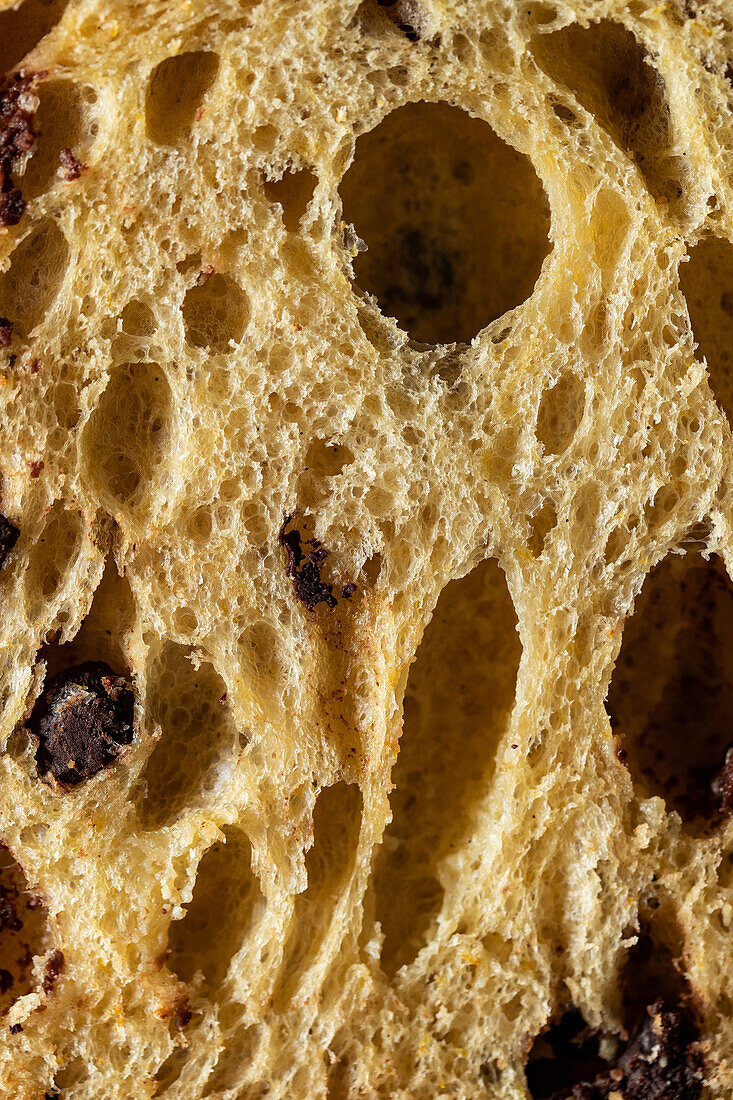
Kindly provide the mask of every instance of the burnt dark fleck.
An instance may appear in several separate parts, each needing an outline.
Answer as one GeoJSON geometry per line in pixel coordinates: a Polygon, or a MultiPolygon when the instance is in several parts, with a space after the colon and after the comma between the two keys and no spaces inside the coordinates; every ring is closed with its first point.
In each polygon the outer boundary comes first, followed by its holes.
{"type": "Polygon", "coordinates": [[[5,993],[13,986],[13,978],[9,971],[0,968],[0,995],[5,993]]]}
{"type": "Polygon", "coordinates": [[[348,582],[342,587],[341,594],[342,598],[348,599],[356,592],[357,588],[356,584],[352,582],[348,582]]]}
{"type": "Polygon", "coordinates": [[[72,182],[78,179],[87,169],[87,165],[81,162],[72,152],[70,148],[62,148],[59,154],[60,164],[64,170],[64,179],[68,182],[72,182]]]}
{"type": "Polygon", "coordinates": [[[0,883],[0,931],[7,930],[18,932],[22,929],[23,923],[18,915],[17,908],[17,900],[18,892],[16,887],[12,885],[8,886],[4,886],[0,883]]]}
{"type": "Polygon", "coordinates": [[[23,1029],[21,1024],[14,1024],[9,1027],[10,1034],[15,1035],[21,1033],[23,1029]]]}
{"type": "Polygon", "coordinates": [[[27,73],[22,70],[5,78],[0,85],[0,227],[16,225],[22,216],[26,205],[20,190],[15,183],[13,177],[34,145],[36,136],[33,125],[36,102],[33,97],[33,91],[37,82],[45,77],[47,73],[27,73]]]}
{"type": "Polygon", "coordinates": [[[301,533],[296,529],[286,530],[293,519],[293,514],[286,515],[277,540],[287,550],[288,560],[286,574],[292,581],[296,598],[311,612],[321,602],[326,603],[329,608],[334,608],[338,602],[333,593],[333,585],[322,581],[320,573],[321,565],[328,556],[328,552],[317,539],[308,540],[310,551],[303,553],[301,533]]]}
{"type": "Polygon", "coordinates": [[[9,347],[12,341],[13,327],[13,323],[6,318],[0,316],[0,347],[9,347]]]}
{"type": "Polygon", "coordinates": [[[38,738],[37,760],[40,774],[50,773],[63,784],[75,786],[115,761],[124,745],[130,744],[133,738],[134,697],[127,680],[102,662],[88,662],[59,673],[51,679],[35,706],[29,722],[30,729],[38,738]]]}
{"type": "Polygon", "coordinates": [[[0,567],[2,566],[8,554],[14,547],[20,533],[19,529],[5,517],[0,514],[0,567]]]}
{"type": "Polygon", "coordinates": [[[47,995],[52,991],[59,976],[65,968],[65,959],[62,951],[56,948],[50,956],[45,965],[43,983],[43,990],[47,995]]]}

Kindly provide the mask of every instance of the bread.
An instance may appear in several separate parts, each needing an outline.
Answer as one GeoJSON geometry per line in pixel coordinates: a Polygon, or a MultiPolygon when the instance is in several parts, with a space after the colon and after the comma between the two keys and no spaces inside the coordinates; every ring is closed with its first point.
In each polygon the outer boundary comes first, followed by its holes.
{"type": "Polygon", "coordinates": [[[733,506],[733,10],[728,0],[525,0],[181,0],[0,0],[0,277],[2,745],[0,791],[0,1096],[14,1100],[357,1098],[729,1098],[733,1093],[733,881],[732,630],[733,506]]]}

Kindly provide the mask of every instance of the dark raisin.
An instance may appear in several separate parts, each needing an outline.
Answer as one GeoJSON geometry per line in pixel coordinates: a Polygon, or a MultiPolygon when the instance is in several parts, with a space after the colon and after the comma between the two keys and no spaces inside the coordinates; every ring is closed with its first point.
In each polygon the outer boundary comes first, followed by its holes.
{"type": "Polygon", "coordinates": [[[288,526],[293,518],[292,514],[286,516],[278,536],[280,544],[286,549],[288,557],[286,574],[292,581],[296,598],[311,612],[321,601],[331,608],[337,606],[337,600],[333,593],[333,585],[321,580],[320,567],[327,557],[328,552],[317,539],[310,540],[308,544],[311,548],[307,553],[303,553],[301,533],[295,529],[288,531],[288,526]]]}
{"type": "Polygon", "coordinates": [[[19,529],[4,516],[0,514],[0,566],[1,568],[8,554],[15,545],[20,533],[19,529]]]}
{"type": "Polygon", "coordinates": [[[62,148],[59,155],[60,162],[64,171],[64,178],[67,182],[71,182],[79,178],[87,170],[87,165],[81,162],[72,152],[70,148],[62,148]]]}
{"type": "Polygon", "coordinates": [[[36,135],[33,126],[35,107],[31,97],[36,83],[45,77],[47,73],[27,73],[22,70],[7,77],[0,84],[0,227],[11,226],[18,223],[25,209],[26,203],[13,179],[13,174],[20,168],[34,144],[36,135]]]}
{"type": "Polygon", "coordinates": [[[52,678],[34,707],[29,724],[31,730],[38,738],[37,760],[40,774],[50,773],[63,784],[75,786],[115,761],[124,745],[130,744],[133,738],[134,695],[126,679],[101,662],[89,662],[60,672],[52,678]]]}
{"type": "Polygon", "coordinates": [[[51,993],[59,976],[63,971],[65,967],[65,958],[62,951],[55,949],[50,956],[45,965],[43,983],[43,989],[46,994],[51,993]]]}
{"type": "Polygon", "coordinates": [[[9,347],[12,341],[13,323],[6,318],[0,316],[0,347],[9,347]]]}

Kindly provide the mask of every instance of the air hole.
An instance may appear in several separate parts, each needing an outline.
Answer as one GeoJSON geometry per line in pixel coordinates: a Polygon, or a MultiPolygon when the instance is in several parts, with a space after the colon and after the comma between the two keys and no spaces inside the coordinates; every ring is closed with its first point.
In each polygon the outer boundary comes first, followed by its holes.
{"type": "Polygon", "coordinates": [[[110,557],[94,596],[91,607],[75,637],[65,644],[50,643],[43,646],[37,655],[47,663],[46,682],[59,671],[87,661],[101,661],[107,663],[116,672],[124,675],[130,666],[124,637],[132,629],[135,619],[135,605],[127,580],[119,576],[115,563],[110,557]]]}
{"type": "Polygon", "coordinates": [[[30,889],[22,869],[5,846],[0,845],[0,1015],[19,998],[33,989],[34,983],[32,972],[33,956],[43,954],[49,945],[46,921],[46,911],[39,899],[30,889]]]}
{"type": "Polygon", "coordinates": [[[243,671],[251,688],[253,698],[269,719],[275,722],[283,720],[282,710],[287,698],[287,688],[289,669],[285,644],[277,629],[264,619],[249,625],[240,635],[239,642],[243,671]]]}
{"type": "Polygon", "coordinates": [[[283,222],[289,232],[296,232],[308,205],[312,199],[317,181],[315,174],[307,169],[285,171],[280,180],[264,180],[263,184],[266,196],[270,202],[281,206],[283,222]]]}
{"type": "Polygon", "coordinates": [[[258,882],[251,868],[251,852],[249,840],[240,828],[233,826],[224,830],[225,842],[217,841],[207,851],[199,864],[192,901],[183,920],[172,923],[169,936],[170,965],[183,981],[190,982],[198,971],[202,972],[210,988],[215,989],[225,977],[231,958],[244,942],[262,900],[258,882]]]}
{"type": "Polygon", "coordinates": [[[572,440],[583,415],[585,400],[585,394],[582,381],[573,374],[567,373],[552,387],[544,392],[539,407],[537,423],[537,438],[544,448],[546,454],[561,454],[566,450],[572,440]]]}
{"type": "Polygon", "coordinates": [[[122,330],[129,335],[137,337],[144,337],[151,336],[156,329],[155,317],[151,309],[144,303],[133,298],[124,308],[121,315],[122,330]]]}
{"type": "Polygon", "coordinates": [[[155,1076],[155,1081],[158,1087],[158,1091],[167,1088],[179,1080],[181,1073],[191,1054],[191,1048],[186,1048],[176,1047],[158,1070],[155,1076]]]}
{"type": "Polygon", "coordinates": [[[307,890],[296,898],[291,931],[285,951],[283,967],[283,982],[278,994],[278,1002],[283,1008],[294,995],[308,966],[314,962],[323,941],[329,930],[335,906],[353,871],[357,850],[362,814],[362,796],[358,786],[340,782],[323,790],[318,797],[313,817],[313,844],[306,858],[307,890]]]}
{"type": "Polygon", "coordinates": [[[529,521],[530,529],[529,550],[535,558],[539,558],[543,552],[547,537],[557,524],[557,511],[553,500],[546,499],[539,510],[529,521]]]}
{"type": "Polygon", "coordinates": [[[19,244],[11,255],[10,269],[0,277],[0,297],[3,313],[13,323],[15,335],[26,336],[43,318],[52,305],[60,289],[68,263],[69,247],[64,235],[52,219],[48,218],[43,221],[19,244]]]}
{"type": "Polygon", "coordinates": [[[185,807],[199,801],[207,786],[212,787],[217,781],[217,763],[224,768],[230,763],[238,741],[237,732],[226,697],[226,685],[210,664],[204,663],[195,669],[188,650],[169,642],[163,651],[157,669],[151,677],[153,684],[150,697],[150,721],[161,726],[162,736],[152,753],[144,774],[148,790],[139,814],[144,828],[156,827],[172,822],[185,807]]]}
{"type": "Polygon", "coordinates": [[[66,575],[82,536],[83,526],[81,515],[76,509],[66,508],[62,502],[57,502],[50,511],[40,535],[28,551],[29,563],[24,579],[24,588],[29,618],[34,619],[55,595],[66,575]]]}
{"type": "Polygon", "coordinates": [[[34,128],[38,136],[34,149],[23,178],[23,193],[29,198],[45,192],[58,178],[60,168],[62,179],[64,175],[61,159],[61,150],[68,149],[80,164],[85,162],[94,137],[92,109],[96,101],[96,95],[92,88],[76,84],[70,81],[53,81],[40,84],[37,90],[39,105],[35,118],[34,128]]]}
{"type": "Polygon", "coordinates": [[[688,262],[681,264],[679,270],[680,285],[686,299],[695,338],[699,345],[699,352],[707,361],[710,385],[729,421],[733,424],[733,246],[729,242],[709,236],[691,249],[688,262]]]}
{"type": "Polygon", "coordinates": [[[555,1023],[537,1037],[528,1058],[526,1069],[527,1083],[532,1100],[549,1100],[553,1097],[572,1094],[573,1086],[586,1082],[592,1082],[597,1075],[608,1068],[608,1062],[601,1057],[599,1050],[599,1034],[588,1027],[581,1013],[575,1008],[571,1008],[555,1023]]]}
{"type": "Polygon", "coordinates": [[[344,221],[352,223],[369,248],[353,261],[358,286],[376,296],[383,313],[393,316],[418,341],[433,343],[470,340],[489,322],[522,303],[531,293],[549,247],[549,210],[546,196],[529,160],[501,141],[486,123],[449,104],[417,102],[397,109],[372,131],[357,139],[355,158],[340,186],[344,221]]]}
{"type": "Polygon", "coordinates": [[[684,951],[684,945],[679,928],[668,920],[662,940],[659,927],[643,923],[635,946],[629,951],[621,976],[624,1025],[629,1033],[634,1034],[643,1024],[646,1014],[646,1006],[660,999],[672,1004],[681,1004],[690,994],[691,990],[685,977],[678,967],[684,951]]]}
{"type": "Polygon", "coordinates": [[[696,554],[670,555],[648,575],[634,612],[624,628],[622,649],[613,674],[607,705],[612,727],[622,740],[631,772],[644,794],[663,796],[669,810],[676,810],[697,832],[719,821],[719,800],[712,787],[733,741],[730,725],[733,712],[733,605],[731,585],[721,558],[712,557],[709,563],[696,554]]]}
{"type": "Polygon", "coordinates": [[[230,341],[239,342],[250,317],[250,309],[247,297],[233,279],[223,274],[213,274],[196,285],[187,292],[182,307],[182,311],[187,342],[193,346],[219,352],[227,351],[230,341]]]}
{"type": "Polygon", "coordinates": [[[516,629],[517,620],[503,573],[495,560],[486,560],[461,580],[453,581],[445,588],[423,636],[407,685],[399,756],[393,769],[392,820],[386,831],[375,873],[376,913],[385,937],[381,963],[390,974],[415,956],[443,899],[436,877],[441,859],[456,847],[471,826],[471,809],[493,771],[495,750],[512,708],[521,648],[516,629]]]}
{"type": "Polygon", "coordinates": [[[180,54],[162,61],[152,72],[146,98],[146,123],[148,136],[159,144],[173,145],[188,134],[196,118],[202,99],[213,82],[218,69],[219,59],[216,54],[204,51],[194,51],[180,54]]]}
{"type": "Polygon", "coordinates": [[[206,1083],[207,1089],[206,1096],[228,1089],[234,1089],[241,1085],[247,1065],[251,1062],[256,1052],[261,1033],[257,1027],[240,1027],[232,1036],[227,1037],[225,1049],[221,1053],[212,1074],[206,1083]]]}
{"type": "Polygon", "coordinates": [[[7,9],[0,14],[0,74],[7,73],[21,61],[60,20],[69,0],[27,0],[14,10],[7,9]]]}
{"type": "Polygon", "coordinates": [[[155,362],[126,363],[114,370],[84,432],[84,445],[88,475],[95,487],[104,506],[114,515],[122,510],[130,516],[141,505],[170,455],[170,438],[168,428],[171,412],[171,391],[163,370],[155,362]]]}
{"type": "Polygon", "coordinates": [[[682,177],[680,168],[672,153],[673,137],[664,81],[650,62],[648,54],[632,33],[621,25],[610,21],[600,21],[586,28],[573,25],[551,34],[536,35],[532,43],[532,51],[538,63],[553,80],[569,88],[583,107],[594,115],[615,141],[637,164],[654,198],[676,203],[682,195],[682,177]]]}

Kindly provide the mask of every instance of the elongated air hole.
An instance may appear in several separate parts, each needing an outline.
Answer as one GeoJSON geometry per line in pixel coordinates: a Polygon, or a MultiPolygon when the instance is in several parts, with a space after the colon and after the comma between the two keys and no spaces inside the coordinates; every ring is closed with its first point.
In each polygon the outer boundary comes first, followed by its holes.
{"type": "Polygon", "coordinates": [[[719,821],[723,806],[716,782],[733,741],[730,722],[733,715],[733,590],[722,560],[715,555],[707,562],[700,555],[694,553],[669,556],[648,575],[632,616],[624,627],[622,648],[612,677],[607,704],[611,725],[627,755],[629,768],[642,794],[663,796],[669,810],[676,810],[694,832],[705,831],[719,821]]]}
{"type": "Polygon", "coordinates": [[[460,844],[470,826],[472,808],[484,791],[493,771],[496,748],[512,709],[521,648],[516,629],[517,619],[503,573],[495,560],[487,559],[464,578],[450,583],[442,593],[419,648],[409,677],[404,704],[404,723],[398,759],[392,774],[392,822],[387,828],[375,871],[376,915],[385,936],[381,962],[388,974],[415,957],[442,903],[442,889],[437,878],[441,860],[460,844]]]}
{"type": "Polygon", "coordinates": [[[710,385],[729,422],[733,424],[733,243],[714,237],[706,237],[690,250],[688,261],[681,264],[679,270],[680,285],[686,299],[694,335],[699,347],[699,354],[706,359],[710,385]]]}
{"type": "Polygon", "coordinates": [[[148,136],[157,143],[165,145],[175,144],[189,135],[205,95],[215,78],[219,64],[218,54],[204,51],[182,53],[164,60],[152,71],[146,98],[146,124],[148,136]]]}

